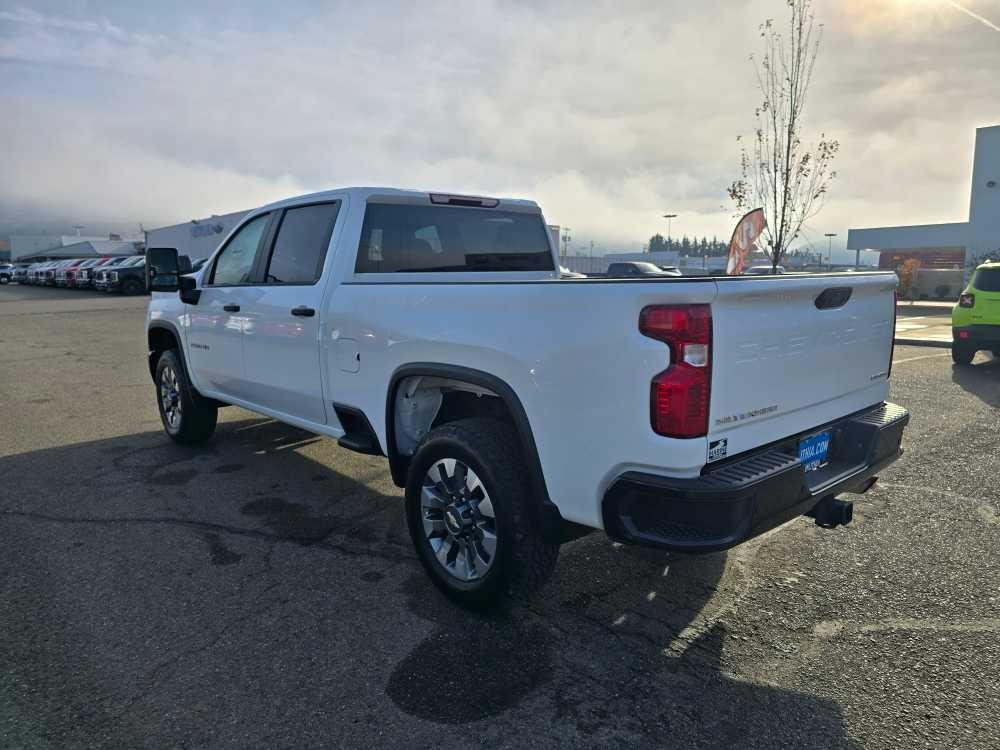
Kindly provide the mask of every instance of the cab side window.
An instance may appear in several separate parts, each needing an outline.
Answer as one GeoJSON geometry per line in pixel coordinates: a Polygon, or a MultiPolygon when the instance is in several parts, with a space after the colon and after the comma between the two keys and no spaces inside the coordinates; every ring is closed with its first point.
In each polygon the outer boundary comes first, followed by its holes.
{"type": "Polygon", "coordinates": [[[264,214],[253,219],[243,226],[230,240],[216,260],[209,285],[238,285],[252,283],[252,271],[261,238],[267,226],[271,214],[264,214]]]}

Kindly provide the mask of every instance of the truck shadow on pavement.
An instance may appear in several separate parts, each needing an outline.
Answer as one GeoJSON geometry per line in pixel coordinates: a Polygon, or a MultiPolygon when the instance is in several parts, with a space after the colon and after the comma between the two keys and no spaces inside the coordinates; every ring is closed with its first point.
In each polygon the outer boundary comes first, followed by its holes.
{"type": "Polygon", "coordinates": [[[737,657],[725,624],[738,611],[752,575],[750,552],[690,557],[619,547],[598,532],[564,546],[554,580],[534,600],[499,614],[472,614],[450,604],[431,585],[410,549],[399,496],[382,459],[347,453],[310,434],[266,419],[222,422],[215,440],[200,449],[175,446],[157,431],[0,457],[0,544],[10,555],[0,574],[5,671],[0,678],[13,743],[112,746],[225,745],[218,727],[239,720],[241,746],[373,745],[428,746],[484,738],[498,744],[754,747],[852,747],[839,705],[824,698],[773,686],[775,654],[737,657]],[[352,478],[330,467],[348,465],[352,478]]]}
{"type": "Polygon", "coordinates": [[[981,362],[982,357],[991,357],[980,353],[977,357],[977,363],[971,366],[953,366],[952,373],[952,380],[964,390],[978,398],[988,405],[994,407],[1000,407],[1000,358],[993,357],[981,362]]]}

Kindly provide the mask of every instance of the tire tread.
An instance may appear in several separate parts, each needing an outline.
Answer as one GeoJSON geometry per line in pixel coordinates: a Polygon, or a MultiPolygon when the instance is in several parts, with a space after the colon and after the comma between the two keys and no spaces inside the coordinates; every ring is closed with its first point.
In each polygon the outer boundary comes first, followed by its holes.
{"type": "Polygon", "coordinates": [[[511,566],[502,580],[502,590],[495,591],[489,601],[477,601],[478,597],[458,594],[444,585],[432,574],[435,581],[447,594],[467,605],[478,606],[528,598],[550,579],[558,559],[560,546],[543,540],[536,518],[536,502],[527,479],[527,468],[521,442],[515,430],[509,425],[497,419],[475,417],[448,423],[429,431],[415,453],[407,488],[423,479],[414,475],[420,464],[418,458],[422,450],[442,441],[453,441],[467,446],[472,453],[488,458],[490,471],[500,487],[490,488],[491,497],[497,495],[510,508],[514,535],[511,566]]]}

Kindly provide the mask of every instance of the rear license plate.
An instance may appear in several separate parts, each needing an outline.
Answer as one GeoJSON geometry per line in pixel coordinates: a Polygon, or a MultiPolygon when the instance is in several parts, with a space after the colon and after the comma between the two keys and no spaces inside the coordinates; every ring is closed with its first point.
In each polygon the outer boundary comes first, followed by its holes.
{"type": "Polygon", "coordinates": [[[821,466],[826,463],[831,437],[830,432],[823,432],[801,440],[799,444],[799,459],[803,466],[805,471],[811,471],[817,469],[821,466]]]}

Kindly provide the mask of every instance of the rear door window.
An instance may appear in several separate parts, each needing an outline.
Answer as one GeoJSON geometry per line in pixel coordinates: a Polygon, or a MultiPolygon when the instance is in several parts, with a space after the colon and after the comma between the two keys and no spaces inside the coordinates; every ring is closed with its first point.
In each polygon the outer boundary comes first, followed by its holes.
{"type": "Polygon", "coordinates": [[[975,289],[985,292],[1000,292],[1000,268],[980,268],[976,273],[973,285],[975,289]]]}
{"type": "Polygon", "coordinates": [[[485,272],[554,271],[554,263],[545,226],[539,213],[482,208],[369,203],[366,210],[355,270],[360,273],[429,272],[485,272]]]}
{"type": "Polygon", "coordinates": [[[339,208],[339,203],[325,203],[290,208],[284,211],[273,245],[265,275],[265,284],[312,284],[319,280],[339,208]]]}

